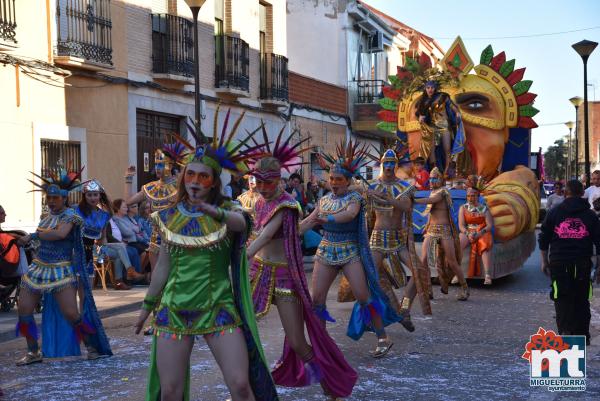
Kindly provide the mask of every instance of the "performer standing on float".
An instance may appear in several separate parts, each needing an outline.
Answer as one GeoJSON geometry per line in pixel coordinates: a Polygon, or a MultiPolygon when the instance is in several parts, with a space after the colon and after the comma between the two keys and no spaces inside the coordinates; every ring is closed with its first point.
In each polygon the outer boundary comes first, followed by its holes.
{"type": "Polygon", "coordinates": [[[36,232],[20,238],[18,242],[22,245],[32,242],[37,248],[36,253],[28,272],[22,278],[18,304],[18,315],[17,332],[27,339],[28,353],[17,361],[17,365],[26,365],[43,361],[38,342],[38,331],[33,312],[44,294],[44,318],[52,314],[55,322],[58,315],[69,323],[67,332],[64,325],[47,324],[43,321],[44,333],[43,344],[45,353],[55,356],[74,353],[71,348],[78,342],[83,340],[88,352],[87,359],[92,359],[113,355],[96,308],[87,276],[82,238],[83,221],[74,210],[68,207],[67,200],[69,192],[78,188],[81,171],[75,174],[68,174],[61,165],[47,179],[34,174],[43,182],[40,184],[30,181],[46,194],[46,200],[50,213],[41,220],[36,232]],[[79,275],[83,289],[83,309],[79,312],[76,297],[79,275]]]}
{"type": "Polygon", "coordinates": [[[336,156],[323,155],[330,168],[329,180],[332,192],[321,198],[316,209],[301,224],[301,233],[317,225],[322,225],[325,233],[316,253],[314,270],[312,278],[312,290],[315,311],[322,321],[335,321],[328,312],[325,305],[328,292],[340,269],[344,273],[350,284],[353,294],[357,300],[348,325],[347,335],[357,341],[366,330],[374,332],[378,338],[378,346],[370,353],[374,357],[381,357],[388,353],[393,344],[385,331],[385,326],[402,320],[379,285],[378,276],[369,247],[364,199],[357,191],[348,191],[351,179],[359,174],[359,169],[367,164],[365,147],[359,148],[356,143],[337,144],[336,156]]]}
{"type": "Polygon", "coordinates": [[[190,156],[181,174],[176,204],[152,214],[152,219],[162,238],[158,262],[136,326],[136,333],[140,332],[151,310],[157,311],[153,324],[154,332],[146,400],[156,401],[161,399],[190,400],[190,356],[196,335],[203,336],[220,367],[233,400],[277,400],[276,390],[265,361],[256,326],[249,283],[245,250],[245,235],[251,226],[247,218],[221,195],[221,175],[224,169],[240,174],[247,170],[244,164],[250,150],[241,150],[250,137],[238,145],[232,140],[243,116],[239,118],[229,134],[225,132],[229,119],[229,111],[220,136],[217,131],[217,109],[212,144],[201,145],[206,142],[204,136],[195,136],[198,146],[190,156]]]}
{"type": "Polygon", "coordinates": [[[461,288],[456,298],[461,301],[466,301],[469,296],[469,290],[459,263],[461,259],[461,251],[458,232],[452,218],[452,199],[450,193],[444,186],[443,176],[437,167],[431,171],[430,178],[431,192],[428,198],[415,199],[415,203],[422,204],[429,204],[424,214],[429,214],[429,219],[425,231],[421,257],[423,266],[429,269],[433,267],[437,269],[442,293],[448,294],[448,285],[453,276],[457,277],[461,288]]]}
{"type": "Polygon", "coordinates": [[[460,240],[461,250],[470,246],[470,256],[469,267],[467,277],[477,277],[481,276],[481,270],[479,261],[479,257],[482,258],[484,270],[484,285],[492,285],[492,280],[490,270],[492,266],[492,254],[493,240],[492,235],[493,219],[489,210],[486,205],[478,203],[481,192],[485,187],[485,181],[480,177],[475,177],[469,181],[470,186],[467,190],[467,203],[461,206],[459,210],[459,220],[460,240]]]}
{"type": "Polygon", "coordinates": [[[437,167],[446,171],[450,163],[455,129],[457,119],[461,118],[459,109],[446,92],[439,91],[439,82],[431,79],[425,82],[424,90],[416,105],[416,115],[421,127],[422,134],[420,154],[429,158],[430,168],[437,167]],[[443,154],[436,154],[436,149],[441,141],[443,154]]]}
{"type": "Polygon", "coordinates": [[[268,313],[271,304],[276,304],[285,334],[283,354],[272,372],[275,384],[291,387],[300,387],[320,382],[326,394],[333,398],[350,396],[358,375],[346,361],[341,352],[313,311],[313,307],[304,272],[303,256],[297,226],[302,211],[299,202],[279,186],[282,168],[290,172],[291,168],[302,164],[300,154],[311,148],[300,148],[308,138],[293,145],[288,144],[294,134],[283,140],[283,129],[279,134],[272,150],[269,144],[269,139],[263,124],[262,129],[265,145],[261,152],[267,153],[255,162],[251,173],[256,179],[256,187],[260,195],[254,206],[255,214],[254,239],[248,247],[248,258],[252,260],[250,275],[255,312],[259,318],[268,313]],[[311,344],[307,342],[305,335],[305,325],[311,344]]]}
{"type": "MultiPolygon", "coordinates": [[[[412,204],[416,188],[407,182],[399,179],[396,175],[399,163],[395,149],[387,149],[380,159],[381,167],[381,176],[371,182],[367,194],[367,200],[371,203],[375,216],[374,226],[370,239],[370,246],[373,256],[373,260],[378,269],[379,275],[379,282],[394,307],[403,318],[401,325],[411,332],[415,329],[410,317],[411,304],[418,292],[424,315],[431,315],[431,306],[429,300],[429,274],[421,264],[415,250],[412,228],[412,204]],[[406,279],[402,264],[403,263],[411,269],[412,278],[405,289],[401,304],[399,304],[392,287],[398,288],[405,283],[406,279]]],[[[400,162],[407,165],[411,163],[406,151],[400,162]]]]}

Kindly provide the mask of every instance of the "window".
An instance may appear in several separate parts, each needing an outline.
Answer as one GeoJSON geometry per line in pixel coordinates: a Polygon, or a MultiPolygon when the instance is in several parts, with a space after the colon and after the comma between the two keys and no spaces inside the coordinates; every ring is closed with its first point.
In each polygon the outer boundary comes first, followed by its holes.
{"type": "Polygon", "coordinates": [[[373,167],[371,166],[366,166],[366,170],[365,177],[366,180],[372,180],[373,178],[373,167]]]}
{"type": "MultiPolygon", "coordinates": [[[[69,172],[79,171],[81,168],[81,148],[79,143],[66,141],[52,140],[41,139],[41,156],[42,164],[41,177],[48,177],[53,170],[61,163],[67,170],[69,172]]],[[[78,203],[80,198],[78,192],[74,192],[69,195],[69,204],[74,204],[78,203]]],[[[45,198],[44,196],[42,205],[45,206],[45,198]]]]}

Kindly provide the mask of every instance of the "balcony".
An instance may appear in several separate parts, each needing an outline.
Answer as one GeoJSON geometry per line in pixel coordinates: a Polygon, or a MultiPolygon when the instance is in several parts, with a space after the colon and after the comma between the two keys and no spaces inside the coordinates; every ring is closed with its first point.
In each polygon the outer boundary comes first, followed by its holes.
{"type": "Polygon", "coordinates": [[[247,97],[249,94],[249,44],[239,38],[228,35],[215,35],[215,90],[218,94],[236,97],[247,97]]]}
{"type": "Polygon", "coordinates": [[[359,80],[354,82],[355,99],[353,107],[353,128],[361,135],[372,138],[381,138],[389,135],[375,127],[379,121],[377,113],[381,108],[378,103],[378,99],[383,98],[383,88],[387,83],[382,80],[359,80]]]}
{"type": "Polygon", "coordinates": [[[16,25],[15,0],[0,0],[0,50],[11,50],[17,47],[16,32],[16,25]]]}
{"type": "Polygon", "coordinates": [[[191,21],[180,17],[167,14],[151,14],[152,32],[152,56],[154,77],[160,79],[169,79],[179,81],[193,82],[194,70],[193,47],[193,25],[191,21]]]}
{"type": "Polygon", "coordinates": [[[271,53],[261,55],[260,72],[260,97],[261,103],[278,106],[288,104],[288,59],[283,56],[271,53]]]}
{"type": "Polygon", "coordinates": [[[58,0],[56,13],[57,23],[57,41],[55,63],[94,70],[99,70],[112,67],[112,53],[111,34],[112,24],[110,14],[110,0],[58,0]]]}

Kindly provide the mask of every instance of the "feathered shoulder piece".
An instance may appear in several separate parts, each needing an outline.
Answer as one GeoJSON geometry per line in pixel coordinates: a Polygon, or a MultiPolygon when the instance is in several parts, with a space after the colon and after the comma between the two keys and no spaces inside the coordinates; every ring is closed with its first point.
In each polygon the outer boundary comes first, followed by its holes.
{"type": "Polygon", "coordinates": [[[38,188],[28,192],[44,192],[48,195],[68,196],[69,192],[79,189],[82,185],[81,178],[81,174],[84,168],[83,166],[79,171],[74,171],[72,168],[66,169],[62,160],[58,160],[56,168],[49,169],[47,177],[43,177],[35,173],[30,172],[41,181],[40,184],[30,179],[29,181],[38,188]]]}
{"type": "Polygon", "coordinates": [[[335,173],[343,174],[346,178],[356,177],[356,176],[360,177],[360,169],[368,164],[369,164],[369,157],[367,145],[359,145],[357,141],[350,140],[348,143],[341,142],[336,145],[336,150],[335,155],[327,154],[328,153],[319,154],[321,167],[335,173]]]}
{"type": "Polygon", "coordinates": [[[250,174],[262,180],[266,180],[276,178],[281,176],[281,171],[285,169],[290,174],[294,168],[306,163],[302,162],[301,154],[313,148],[309,146],[305,146],[309,138],[302,139],[294,144],[290,144],[291,140],[298,131],[296,129],[286,137],[285,130],[286,126],[284,125],[279,132],[272,146],[263,120],[259,128],[262,133],[262,139],[263,143],[259,145],[254,139],[253,142],[258,148],[251,162],[251,169],[250,174]]]}
{"type": "Polygon", "coordinates": [[[252,146],[248,145],[251,140],[258,130],[248,132],[244,139],[240,141],[235,140],[234,138],[246,112],[242,112],[229,131],[228,130],[230,121],[231,109],[228,110],[220,131],[218,129],[218,117],[220,107],[217,107],[214,118],[212,139],[207,138],[201,131],[197,131],[193,125],[186,121],[190,133],[195,141],[195,145],[190,144],[187,140],[178,135],[173,135],[177,140],[181,144],[189,150],[182,159],[182,165],[186,165],[193,161],[200,162],[209,166],[219,174],[224,170],[234,174],[245,173],[249,170],[246,163],[251,157],[256,156],[256,151],[261,147],[260,145],[252,146]]]}

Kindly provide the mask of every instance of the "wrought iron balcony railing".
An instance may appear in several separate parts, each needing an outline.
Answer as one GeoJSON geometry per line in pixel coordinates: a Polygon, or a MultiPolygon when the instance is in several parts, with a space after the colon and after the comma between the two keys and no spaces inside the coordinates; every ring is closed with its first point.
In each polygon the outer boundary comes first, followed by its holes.
{"type": "Polygon", "coordinates": [[[215,35],[215,88],[227,88],[236,89],[249,92],[249,44],[239,38],[227,35],[215,35]]]}
{"type": "Polygon", "coordinates": [[[261,54],[260,75],[260,99],[270,100],[288,101],[288,59],[283,56],[271,53],[261,54]]]}
{"type": "Polygon", "coordinates": [[[375,103],[378,99],[384,97],[382,92],[383,88],[386,84],[386,82],[382,80],[358,80],[357,83],[357,103],[375,103]]]}
{"type": "Polygon", "coordinates": [[[151,14],[152,30],[152,49],[153,71],[155,73],[180,75],[188,77],[193,77],[194,60],[193,57],[193,26],[192,22],[184,18],[167,14],[151,14]]]}
{"type": "Polygon", "coordinates": [[[57,0],[57,13],[56,11],[58,37],[56,51],[57,56],[70,56],[82,58],[88,61],[112,65],[112,54],[111,33],[112,25],[110,13],[110,0],[57,0]]]}
{"type": "Polygon", "coordinates": [[[16,27],[15,0],[0,0],[0,40],[3,40],[9,42],[17,43],[16,36],[16,27]]]}

